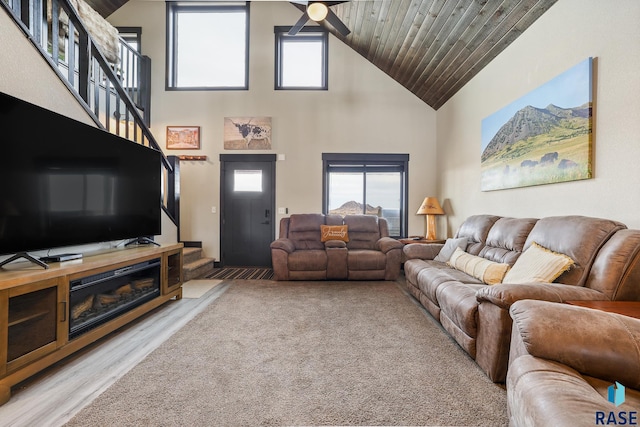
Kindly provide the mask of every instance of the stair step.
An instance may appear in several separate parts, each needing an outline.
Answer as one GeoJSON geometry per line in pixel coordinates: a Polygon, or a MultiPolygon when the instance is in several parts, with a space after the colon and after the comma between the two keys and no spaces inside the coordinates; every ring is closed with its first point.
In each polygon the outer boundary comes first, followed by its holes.
{"type": "Polygon", "coordinates": [[[201,258],[197,260],[183,265],[184,282],[195,279],[199,279],[203,278],[213,272],[215,259],[211,258],[201,258]]]}
{"type": "Polygon", "coordinates": [[[188,264],[196,261],[201,258],[202,258],[202,248],[196,247],[186,247],[184,248],[183,249],[183,264],[188,264]]]}

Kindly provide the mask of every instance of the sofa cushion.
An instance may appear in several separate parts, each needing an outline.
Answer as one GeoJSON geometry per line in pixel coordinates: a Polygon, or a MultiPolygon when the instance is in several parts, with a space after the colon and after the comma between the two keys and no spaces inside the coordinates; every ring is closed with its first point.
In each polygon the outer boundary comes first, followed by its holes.
{"type": "Polygon", "coordinates": [[[344,224],[348,226],[349,232],[349,242],[347,245],[348,249],[363,249],[376,250],[376,243],[381,236],[377,217],[372,215],[346,215],[344,218],[344,224]]]}
{"type": "Polygon", "coordinates": [[[481,257],[468,254],[460,249],[456,248],[448,263],[449,265],[458,270],[460,270],[478,279],[487,284],[491,285],[501,283],[503,278],[510,267],[509,264],[499,263],[494,262],[481,257]]]}
{"type": "Polygon", "coordinates": [[[295,214],[290,216],[289,223],[289,232],[288,237],[294,244],[296,250],[311,250],[315,249],[319,250],[324,249],[324,245],[321,241],[320,226],[325,224],[325,217],[321,214],[295,214]]]}
{"type": "Polygon", "coordinates": [[[462,223],[454,237],[458,238],[463,237],[467,237],[469,242],[465,252],[475,255],[478,255],[485,245],[488,234],[491,228],[500,217],[492,215],[475,215],[469,217],[462,223]]]}
{"type": "Polygon", "coordinates": [[[479,256],[492,261],[513,265],[522,252],[528,235],[538,220],[533,218],[514,218],[504,217],[497,220],[490,230],[486,240],[485,247],[480,251],[479,256]]]}
{"type": "Polygon", "coordinates": [[[482,284],[477,285],[469,284],[455,283],[447,286],[440,286],[437,291],[437,300],[442,311],[451,321],[455,325],[469,337],[475,339],[477,335],[478,302],[476,298],[476,291],[487,285],[482,284]]]}
{"type": "Polygon", "coordinates": [[[417,286],[421,291],[434,305],[439,306],[437,295],[438,289],[442,286],[447,286],[451,284],[469,284],[482,285],[481,281],[461,271],[449,267],[441,263],[433,261],[426,261],[427,266],[420,270],[417,275],[417,286]]]}
{"type": "Polygon", "coordinates": [[[457,247],[461,249],[461,250],[465,251],[468,241],[467,237],[463,237],[459,238],[448,238],[438,254],[434,259],[435,261],[446,262],[450,259],[457,247]]]}
{"type": "Polygon", "coordinates": [[[379,251],[373,250],[349,250],[347,257],[349,270],[385,270],[386,266],[387,258],[385,254],[379,251]]]}
{"type": "Polygon", "coordinates": [[[348,229],[348,225],[336,225],[338,226],[330,225],[321,225],[321,242],[326,242],[332,240],[340,240],[344,242],[349,242],[348,229]]]}
{"type": "Polygon", "coordinates": [[[508,272],[504,278],[504,283],[517,284],[538,282],[551,283],[564,272],[568,270],[574,263],[572,259],[566,255],[554,252],[545,248],[534,242],[531,246],[519,257],[512,269],[508,272]]]}
{"type": "Polygon", "coordinates": [[[323,271],[327,269],[327,257],[325,249],[319,250],[312,250],[302,250],[291,253],[288,258],[288,268],[292,271],[323,271]]]}
{"type": "Polygon", "coordinates": [[[611,220],[580,216],[559,216],[557,217],[548,217],[540,219],[531,231],[524,246],[525,251],[534,242],[555,252],[564,254],[570,257],[575,263],[570,270],[560,276],[557,280],[563,284],[583,286],[587,279],[588,273],[599,250],[610,237],[619,230],[627,228],[624,224],[611,220]]]}

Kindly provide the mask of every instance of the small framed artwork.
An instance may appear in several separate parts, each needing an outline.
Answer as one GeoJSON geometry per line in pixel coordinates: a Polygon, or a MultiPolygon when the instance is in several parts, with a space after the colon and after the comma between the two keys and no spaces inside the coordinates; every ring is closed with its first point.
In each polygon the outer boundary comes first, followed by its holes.
{"type": "Polygon", "coordinates": [[[200,126],[167,126],[166,141],[166,149],[200,149],[200,126]]]}

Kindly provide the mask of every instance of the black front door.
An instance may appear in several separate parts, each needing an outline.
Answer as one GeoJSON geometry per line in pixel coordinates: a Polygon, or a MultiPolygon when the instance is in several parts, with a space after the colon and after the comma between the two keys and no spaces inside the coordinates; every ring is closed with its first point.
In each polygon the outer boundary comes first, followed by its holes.
{"type": "Polygon", "coordinates": [[[275,155],[221,155],[221,261],[223,266],[271,266],[270,243],[274,240],[275,232],[274,216],[275,196],[275,155]]]}

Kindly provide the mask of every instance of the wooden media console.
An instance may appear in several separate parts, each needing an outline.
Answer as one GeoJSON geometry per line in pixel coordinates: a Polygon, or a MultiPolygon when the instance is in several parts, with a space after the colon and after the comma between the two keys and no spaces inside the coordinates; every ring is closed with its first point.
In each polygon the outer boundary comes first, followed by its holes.
{"type": "Polygon", "coordinates": [[[130,247],[71,261],[49,264],[49,269],[26,263],[9,264],[0,271],[0,405],[5,403],[11,398],[11,387],[170,300],[182,298],[183,262],[182,244],[171,245],[130,247]]]}

